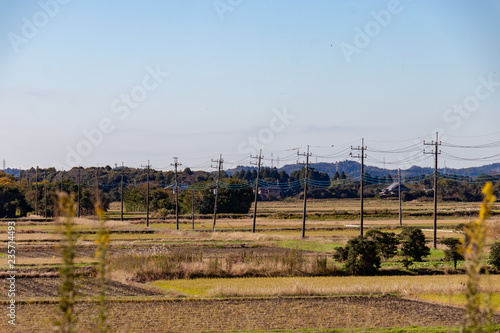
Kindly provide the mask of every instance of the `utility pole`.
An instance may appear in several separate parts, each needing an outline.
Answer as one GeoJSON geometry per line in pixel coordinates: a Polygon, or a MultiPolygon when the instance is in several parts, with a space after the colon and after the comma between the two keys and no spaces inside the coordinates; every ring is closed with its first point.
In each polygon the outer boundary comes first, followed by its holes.
{"type": "Polygon", "coordinates": [[[63,191],[63,187],[64,173],[64,169],[62,169],[61,172],[61,182],[60,189],[61,193],[63,191]]]}
{"type": "Polygon", "coordinates": [[[217,206],[219,189],[219,185],[221,170],[223,161],[222,156],[222,154],[220,154],[220,158],[217,160],[213,160],[211,161],[218,164],[218,170],[216,182],[215,196],[214,211],[213,230],[214,233],[215,231],[216,222],[217,214],[217,206]]]}
{"type": "Polygon", "coordinates": [[[352,153],[351,151],[350,155],[351,157],[355,158],[359,158],[361,159],[361,163],[360,196],[360,235],[363,236],[363,228],[364,206],[363,208],[364,200],[364,158],[366,157],[365,150],[367,150],[367,148],[364,144],[364,138],[362,138],[362,145],[357,147],[352,147],[351,145],[351,150],[361,151],[355,157],[352,153]]]}
{"type": "Polygon", "coordinates": [[[441,143],[438,139],[438,132],[436,132],[436,141],[426,142],[424,140],[423,144],[429,146],[434,146],[434,149],[428,152],[426,152],[424,148],[423,154],[433,154],[435,158],[434,177],[434,190],[433,188],[434,196],[434,200],[433,223],[433,245],[436,250],[437,246],[437,191],[438,169],[438,155],[441,154],[439,147],[441,143]]]}
{"type": "Polygon", "coordinates": [[[300,154],[297,150],[297,156],[305,156],[306,158],[306,164],[304,180],[304,197],[303,212],[302,233],[302,238],[305,238],[306,217],[307,194],[308,177],[309,173],[309,157],[313,154],[310,154],[309,149],[310,145],[307,145],[307,151],[308,152],[300,154]]]}
{"type": "Polygon", "coordinates": [[[399,205],[399,223],[401,227],[402,225],[402,202],[401,185],[401,170],[402,169],[398,168],[398,187],[399,205]]]}
{"type": "Polygon", "coordinates": [[[146,204],[146,215],[147,213],[146,220],[146,227],[149,227],[149,178],[150,166],[150,162],[148,159],[148,164],[145,166],[141,165],[142,167],[146,167],[147,169],[147,187],[146,204]]]}
{"type": "Polygon", "coordinates": [[[121,212],[120,217],[121,215],[121,221],[123,221],[123,207],[124,203],[123,196],[124,176],[124,165],[122,161],[121,174],[120,190],[121,204],[121,212]]]}
{"type": "Polygon", "coordinates": [[[262,149],[260,149],[259,154],[258,156],[254,156],[250,155],[250,158],[258,159],[258,163],[254,163],[250,160],[250,164],[256,164],[258,165],[257,176],[255,182],[255,192],[254,207],[253,224],[252,229],[252,233],[255,233],[256,227],[256,219],[257,209],[259,181],[259,177],[261,165],[262,153],[262,149]]]}
{"type": "Polygon", "coordinates": [[[47,218],[47,183],[45,183],[44,186],[44,217],[47,218]]]}
{"type": "Polygon", "coordinates": [[[96,179],[95,196],[96,204],[99,204],[99,168],[97,165],[96,170],[96,179]]]}
{"type": "Polygon", "coordinates": [[[36,169],[35,186],[36,191],[35,205],[35,215],[39,216],[38,215],[38,171],[39,167],[37,165],[36,169]]]}
{"type": "Polygon", "coordinates": [[[194,190],[191,191],[192,195],[192,229],[194,230],[195,219],[194,218],[194,190]]]}
{"type": "Polygon", "coordinates": [[[178,191],[177,172],[177,167],[183,164],[178,163],[178,157],[174,157],[174,163],[170,165],[173,165],[175,169],[174,178],[174,185],[175,199],[175,203],[176,223],[176,229],[179,230],[179,225],[178,206],[178,191]]]}
{"type": "Polygon", "coordinates": [[[81,168],[79,165],[78,169],[77,182],[77,217],[79,218],[81,215],[80,195],[80,191],[81,173],[81,168]]]}

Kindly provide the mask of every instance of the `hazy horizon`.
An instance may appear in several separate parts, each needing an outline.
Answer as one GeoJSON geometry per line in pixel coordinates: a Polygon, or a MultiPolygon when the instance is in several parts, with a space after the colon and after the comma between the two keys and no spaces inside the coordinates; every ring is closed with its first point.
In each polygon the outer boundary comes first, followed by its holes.
{"type": "Polygon", "coordinates": [[[500,3],[492,0],[472,1],[393,0],[385,1],[240,1],[217,0],[204,2],[166,1],[86,1],[52,0],[26,1],[0,0],[0,104],[3,120],[0,124],[0,138],[3,143],[0,156],[9,168],[52,167],[69,169],[75,166],[127,165],[135,168],[150,162],[154,169],[170,170],[175,155],[184,168],[210,170],[211,160],[223,155],[224,169],[247,164],[262,149],[266,165],[292,163],[297,160],[297,147],[302,155],[310,144],[311,162],[359,161],[348,154],[365,139],[367,165],[397,169],[412,166],[433,167],[434,157],[428,153],[435,147],[427,145],[439,131],[440,146],[439,167],[459,168],[499,163],[500,57],[500,3]]]}

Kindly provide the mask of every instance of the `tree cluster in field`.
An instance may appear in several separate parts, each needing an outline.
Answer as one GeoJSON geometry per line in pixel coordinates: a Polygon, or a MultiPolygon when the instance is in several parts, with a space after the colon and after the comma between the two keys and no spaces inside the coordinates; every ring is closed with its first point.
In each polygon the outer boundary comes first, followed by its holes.
{"type": "MultiPolygon", "coordinates": [[[[344,263],[344,269],[347,274],[352,275],[374,275],[379,271],[382,262],[399,255],[402,257],[401,262],[407,270],[414,262],[420,262],[430,254],[430,249],[426,244],[425,236],[420,228],[414,227],[404,227],[402,232],[398,235],[392,232],[383,232],[379,230],[372,229],[366,232],[365,236],[359,236],[348,241],[346,247],[339,247],[333,255],[336,260],[344,263]]],[[[464,260],[460,249],[461,243],[458,238],[444,238],[440,242],[447,247],[444,251],[445,257],[445,261],[454,263],[454,269],[456,270],[458,261],[464,260]]],[[[497,242],[492,245],[488,260],[493,269],[500,270],[500,242],[497,242]]],[[[469,242],[465,237],[465,243],[469,242]]]]}
{"type": "Polygon", "coordinates": [[[348,275],[373,275],[377,273],[381,265],[382,260],[387,260],[399,254],[403,257],[402,262],[406,267],[410,266],[413,262],[418,262],[430,254],[430,249],[426,245],[425,236],[420,228],[412,227],[405,227],[402,232],[398,235],[392,232],[388,233],[373,229],[369,230],[365,236],[359,236],[348,241],[345,247],[338,248],[333,258],[345,263],[345,270],[348,275]]]}

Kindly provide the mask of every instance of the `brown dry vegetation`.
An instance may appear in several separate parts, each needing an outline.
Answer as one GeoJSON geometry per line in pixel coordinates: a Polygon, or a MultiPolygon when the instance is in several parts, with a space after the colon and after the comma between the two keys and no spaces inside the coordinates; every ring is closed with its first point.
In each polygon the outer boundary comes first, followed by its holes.
{"type": "MultiPolygon", "coordinates": [[[[109,321],[114,332],[173,332],[245,330],[302,329],[346,329],[370,327],[447,326],[458,326],[463,310],[459,308],[390,297],[330,297],[328,298],[283,298],[249,299],[187,300],[168,300],[113,302],[109,304],[109,321]]],[[[50,332],[56,303],[30,303],[18,304],[19,318],[16,332],[50,332]]],[[[95,313],[91,303],[79,302],[76,307],[79,317],[79,324],[84,333],[92,329],[92,319],[95,313]]],[[[0,332],[12,332],[5,321],[0,321],[0,332]]],[[[494,316],[494,323],[500,323],[500,317],[494,316]]]]}
{"type": "MultiPolygon", "coordinates": [[[[181,218],[181,231],[173,230],[172,219],[154,221],[149,229],[145,229],[145,221],[110,222],[109,226],[112,230],[109,262],[113,271],[109,273],[110,322],[115,332],[146,332],[224,330],[316,329],[368,327],[441,326],[457,326],[464,310],[458,308],[407,300],[395,297],[353,297],[281,298],[285,295],[376,294],[395,293],[414,296],[419,292],[443,292],[442,288],[429,283],[428,277],[416,277],[410,282],[389,281],[393,277],[378,277],[370,283],[349,278],[350,285],[337,283],[325,289],[303,283],[288,285],[281,280],[283,287],[266,290],[250,287],[243,291],[221,280],[221,285],[201,296],[227,297],[268,296],[277,295],[281,297],[222,299],[177,300],[179,292],[162,290],[136,282],[169,278],[243,276],[293,276],[337,274],[338,270],[331,260],[324,261],[332,252],[321,253],[278,248],[278,243],[300,243],[345,244],[347,240],[359,234],[357,215],[359,207],[358,200],[311,200],[308,211],[306,242],[300,238],[301,219],[279,219],[275,213],[301,214],[302,202],[259,202],[259,212],[266,216],[257,218],[257,234],[237,230],[250,230],[253,221],[250,216],[220,219],[216,228],[222,232],[208,232],[212,226],[210,218],[196,220],[196,228],[207,231],[192,232],[190,218],[181,218]],[[166,259],[170,256],[186,256],[186,260],[166,259]]],[[[61,238],[55,233],[54,223],[42,219],[34,221],[20,221],[16,224],[17,256],[20,274],[16,282],[18,297],[18,325],[15,332],[49,332],[52,326],[60,281],[57,277],[60,257],[57,247],[61,238]]],[[[394,200],[366,200],[365,205],[369,213],[380,212],[380,216],[364,218],[366,228],[381,228],[399,232],[399,220],[381,216],[389,211],[392,215],[398,208],[394,200]]],[[[94,262],[96,219],[77,219],[75,230],[81,233],[76,256],[83,262],[94,262]]],[[[426,213],[417,217],[405,218],[403,224],[423,226],[428,240],[432,234],[432,218],[426,215],[431,209],[431,203],[412,202],[404,204],[403,210],[426,213]]],[[[95,297],[97,288],[92,265],[85,265],[80,275],[78,291],[83,298],[95,297]]],[[[453,231],[457,224],[470,222],[470,217],[439,218],[438,237],[459,237],[453,231]]],[[[77,305],[83,333],[89,331],[94,310],[91,303],[81,299],[77,305]]],[[[452,215],[455,210],[475,214],[478,206],[474,203],[440,203],[440,211],[452,215]]],[[[441,276],[450,279],[446,293],[461,293],[462,286],[458,276],[441,276]]],[[[491,219],[490,240],[500,237],[500,220],[491,219]]],[[[0,285],[0,303],[7,301],[5,285],[0,285]]],[[[4,319],[0,324],[0,332],[11,332],[4,319]]],[[[6,249],[0,249],[0,258],[5,259],[6,249]]]]}

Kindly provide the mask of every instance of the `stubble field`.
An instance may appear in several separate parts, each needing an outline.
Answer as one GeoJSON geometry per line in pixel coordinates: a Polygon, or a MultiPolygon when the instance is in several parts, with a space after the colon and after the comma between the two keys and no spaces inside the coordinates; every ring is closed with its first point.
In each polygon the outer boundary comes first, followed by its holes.
{"type": "MultiPolygon", "coordinates": [[[[386,273],[376,277],[301,277],[301,268],[291,277],[267,277],[231,279],[204,279],[139,281],[131,271],[110,270],[108,283],[109,319],[113,332],[181,332],[247,330],[253,331],[277,329],[290,330],[316,329],[345,330],[391,327],[457,327],[463,314],[462,301],[459,296],[464,290],[464,276],[452,271],[451,264],[443,261],[443,248],[440,244],[428,260],[408,272],[395,260],[383,269],[386,273]],[[452,275],[419,275],[423,269],[452,275]]],[[[288,258],[291,250],[301,260],[314,262],[318,258],[326,258],[330,274],[336,275],[342,266],[332,260],[334,249],[359,234],[357,200],[316,200],[309,203],[306,238],[301,238],[301,202],[260,202],[256,234],[251,234],[252,216],[242,216],[217,219],[216,233],[211,233],[212,223],[210,217],[196,217],[193,231],[190,216],[181,217],[180,230],[176,230],[172,216],[165,220],[152,220],[148,229],[143,219],[116,221],[116,204],[108,213],[111,232],[110,258],[120,258],[129,255],[168,255],[187,252],[200,258],[198,265],[212,265],[220,260],[220,270],[232,274],[249,268],[240,266],[243,257],[250,256],[261,263],[270,258],[288,258]],[[236,264],[227,267],[229,258],[236,264]]],[[[18,273],[16,281],[17,323],[15,332],[49,332],[56,321],[59,285],[58,270],[62,260],[58,246],[62,240],[53,221],[17,220],[16,225],[16,262],[18,273]]],[[[93,270],[97,221],[90,219],[76,219],[79,236],[77,258],[79,276],[77,308],[81,332],[91,331],[95,309],[97,282],[93,270]]],[[[367,215],[364,221],[365,227],[400,233],[397,202],[381,200],[366,203],[367,215]]],[[[477,203],[452,203],[439,206],[443,216],[438,223],[438,237],[460,237],[455,228],[458,224],[469,222],[477,211],[477,203]]],[[[406,203],[406,212],[414,212],[414,216],[406,215],[402,224],[420,226],[432,246],[432,233],[431,203],[406,203]]],[[[491,275],[484,286],[492,295],[492,306],[500,311],[500,281],[497,275],[491,275]]],[[[8,286],[6,282],[0,286],[0,302],[6,307],[8,286]]],[[[0,332],[13,332],[5,317],[0,323],[0,332]]],[[[0,253],[5,281],[6,247],[0,253]]],[[[500,318],[495,314],[494,323],[500,324],[500,318]]],[[[493,218],[492,225],[498,225],[498,220],[493,218]]]]}

